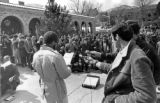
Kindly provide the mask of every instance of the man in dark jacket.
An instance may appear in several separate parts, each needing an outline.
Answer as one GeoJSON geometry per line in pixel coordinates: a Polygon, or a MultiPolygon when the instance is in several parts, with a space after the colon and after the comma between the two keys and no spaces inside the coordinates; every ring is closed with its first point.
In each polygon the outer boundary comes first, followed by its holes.
{"type": "MultiPolygon", "coordinates": [[[[140,27],[136,21],[134,21],[130,20],[125,23],[132,28],[134,35],[133,33],[133,38],[136,42],[137,45],[144,51],[147,56],[152,62],[154,66],[154,68],[152,70],[154,79],[156,83],[156,85],[159,85],[160,83],[160,59],[156,50],[153,46],[147,43],[143,37],[142,39],[139,35],[140,29],[140,27]]],[[[104,53],[90,52],[95,55],[97,56],[95,57],[99,57],[104,60],[108,60],[110,64],[111,63],[112,63],[115,58],[117,54],[118,53],[104,53]]]]}
{"type": "Polygon", "coordinates": [[[156,48],[155,48],[150,44],[148,44],[145,40],[145,38],[144,38],[139,35],[140,29],[140,27],[136,21],[128,20],[130,21],[125,22],[130,26],[131,26],[132,29],[134,33],[133,37],[135,41],[136,39],[136,44],[141,48],[152,62],[154,66],[153,70],[152,70],[155,81],[158,86],[160,83],[160,59],[156,50],[156,48]]]}
{"type": "Polygon", "coordinates": [[[132,40],[133,33],[130,27],[124,24],[122,24],[117,26],[113,29],[113,36],[116,43],[117,44],[115,45],[120,44],[120,50],[112,64],[113,65],[107,64],[109,63],[97,62],[96,60],[92,60],[91,64],[92,63],[96,63],[94,64],[100,69],[106,70],[108,72],[108,76],[106,80],[104,91],[104,98],[102,102],[103,103],[155,103],[156,101],[156,88],[153,76],[151,71],[153,67],[153,66],[150,60],[146,55],[143,50],[139,48],[136,44],[134,40],[132,40]]]}

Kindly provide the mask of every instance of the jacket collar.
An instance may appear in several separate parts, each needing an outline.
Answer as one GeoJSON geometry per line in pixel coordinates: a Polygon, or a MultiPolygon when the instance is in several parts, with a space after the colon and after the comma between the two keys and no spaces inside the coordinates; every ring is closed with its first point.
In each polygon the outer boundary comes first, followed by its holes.
{"type": "Polygon", "coordinates": [[[131,41],[130,41],[125,48],[124,48],[118,53],[122,55],[122,57],[126,57],[128,52],[129,44],[130,46],[131,41]]]}
{"type": "Polygon", "coordinates": [[[128,44],[123,50],[119,52],[117,56],[119,55],[122,55],[117,58],[118,57],[116,57],[113,63],[112,62],[112,66],[111,70],[115,69],[120,66],[123,60],[125,60],[125,58],[129,58],[132,51],[136,44],[134,40],[131,40],[128,44]],[[116,59],[117,59],[117,60],[116,61],[116,59]]]}
{"type": "Polygon", "coordinates": [[[126,57],[130,57],[130,55],[133,50],[137,45],[136,46],[136,41],[132,39],[130,42],[130,44],[129,44],[127,53],[126,57]]]}
{"type": "Polygon", "coordinates": [[[54,52],[54,50],[52,48],[45,45],[44,45],[40,47],[40,50],[50,50],[48,51],[54,52]]]}

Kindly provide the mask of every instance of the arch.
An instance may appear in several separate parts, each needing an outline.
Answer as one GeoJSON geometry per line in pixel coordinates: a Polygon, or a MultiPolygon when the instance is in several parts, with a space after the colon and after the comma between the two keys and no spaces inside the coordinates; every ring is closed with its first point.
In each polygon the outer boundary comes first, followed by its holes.
{"type": "Polygon", "coordinates": [[[32,18],[29,23],[29,32],[31,36],[35,35],[33,36],[38,36],[39,35],[38,32],[38,27],[40,24],[40,20],[37,18],[32,18]]]}
{"type": "Polygon", "coordinates": [[[85,33],[86,33],[87,29],[87,26],[85,22],[83,21],[81,25],[81,31],[85,33]]]}
{"type": "Polygon", "coordinates": [[[74,21],[73,23],[73,27],[76,33],[79,33],[80,29],[78,21],[74,21]]]}
{"type": "Polygon", "coordinates": [[[88,33],[93,33],[93,26],[92,22],[89,22],[88,25],[88,33]]]}
{"type": "Polygon", "coordinates": [[[23,33],[24,31],[23,23],[22,22],[18,17],[14,16],[7,16],[2,20],[1,25],[1,32],[9,35],[10,36],[13,34],[19,33],[23,33]]]}

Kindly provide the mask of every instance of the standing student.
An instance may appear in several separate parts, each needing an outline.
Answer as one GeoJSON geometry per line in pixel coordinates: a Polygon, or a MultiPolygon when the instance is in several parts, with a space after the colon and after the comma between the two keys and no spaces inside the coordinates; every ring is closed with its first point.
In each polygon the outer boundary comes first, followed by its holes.
{"type": "Polygon", "coordinates": [[[71,72],[71,70],[67,67],[65,62],[61,54],[59,53],[55,50],[54,49],[57,43],[58,43],[58,39],[57,35],[53,32],[52,31],[48,31],[44,36],[44,44],[45,45],[41,46],[40,50],[35,53],[33,59],[33,68],[36,69],[36,70],[40,76],[43,82],[45,88],[43,89],[44,91],[44,95],[46,99],[47,103],[68,103],[67,94],[66,86],[64,80],[65,79],[70,76],[71,72]]]}

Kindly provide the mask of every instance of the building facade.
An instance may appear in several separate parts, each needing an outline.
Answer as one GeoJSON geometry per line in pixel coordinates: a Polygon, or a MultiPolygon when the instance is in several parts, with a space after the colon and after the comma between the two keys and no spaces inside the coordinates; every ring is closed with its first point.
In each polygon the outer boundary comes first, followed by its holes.
{"type": "MultiPolygon", "coordinates": [[[[9,35],[11,35],[17,33],[22,33],[26,35],[30,33],[34,33],[34,35],[36,31],[36,27],[37,23],[40,23],[40,17],[41,19],[44,15],[44,9],[40,8],[36,8],[23,5],[12,4],[4,2],[0,2],[0,24],[1,26],[0,31],[1,33],[5,33],[9,35]]],[[[93,17],[85,16],[81,15],[69,14],[72,18],[72,22],[74,23],[77,30],[87,32],[89,31],[93,33],[95,32],[95,18],[93,17]]],[[[8,1],[6,0],[0,0],[3,1],[8,1]]]]}

